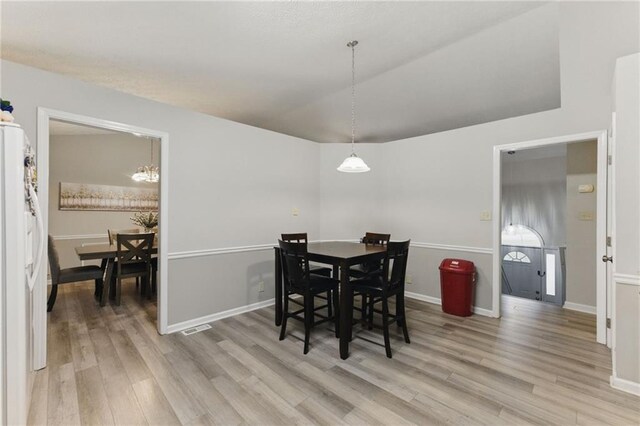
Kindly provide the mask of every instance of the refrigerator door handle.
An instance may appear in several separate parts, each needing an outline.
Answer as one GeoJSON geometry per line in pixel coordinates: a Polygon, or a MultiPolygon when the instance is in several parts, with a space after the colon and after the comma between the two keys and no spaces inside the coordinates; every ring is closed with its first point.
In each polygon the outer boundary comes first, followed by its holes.
{"type": "Polygon", "coordinates": [[[44,229],[42,217],[38,198],[35,189],[30,182],[28,186],[29,195],[32,201],[31,205],[34,212],[36,221],[38,238],[39,238],[35,261],[31,273],[27,273],[27,281],[30,291],[32,291],[41,266],[44,252],[44,246],[45,242],[44,229]]]}

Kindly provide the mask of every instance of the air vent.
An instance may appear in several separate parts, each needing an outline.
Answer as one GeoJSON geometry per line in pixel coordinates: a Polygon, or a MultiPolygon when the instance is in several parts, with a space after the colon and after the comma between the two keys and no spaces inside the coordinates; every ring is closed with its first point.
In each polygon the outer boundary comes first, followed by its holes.
{"type": "Polygon", "coordinates": [[[204,324],[196,327],[190,328],[181,332],[183,335],[187,336],[206,330],[211,328],[212,327],[208,324],[204,324]]]}

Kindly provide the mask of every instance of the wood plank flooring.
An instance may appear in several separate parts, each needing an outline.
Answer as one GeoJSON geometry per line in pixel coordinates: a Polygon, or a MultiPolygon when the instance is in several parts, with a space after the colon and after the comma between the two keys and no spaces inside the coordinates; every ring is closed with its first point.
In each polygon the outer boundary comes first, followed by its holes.
{"type": "Polygon", "coordinates": [[[155,330],[156,305],[137,296],[132,283],[124,285],[122,306],[98,307],[89,284],[62,286],[53,312],[49,314],[48,367],[36,374],[29,424],[85,424],[184,424],[261,425],[310,424],[333,425],[427,424],[504,425],[527,424],[599,424],[636,425],[640,423],[640,398],[611,389],[608,383],[611,363],[609,349],[595,343],[595,317],[525,300],[506,298],[503,303],[504,318],[498,320],[478,316],[460,318],[443,314],[438,306],[411,300],[407,303],[411,344],[405,344],[399,329],[392,332],[393,360],[385,357],[380,330],[358,331],[352,343],[350,359],[341,361],[334,333],[321,326],[312,332],[310,353],[303,356],[302,327],[290,320],[287,338],[280,343],[271,307],[212,323],[212,329],[186,337],[181,334],[158,336],[155,330]]]}

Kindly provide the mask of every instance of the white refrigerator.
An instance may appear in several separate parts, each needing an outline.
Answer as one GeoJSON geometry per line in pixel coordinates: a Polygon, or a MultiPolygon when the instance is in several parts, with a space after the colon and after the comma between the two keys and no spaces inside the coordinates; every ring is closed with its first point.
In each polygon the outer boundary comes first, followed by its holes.
{"type": "Polygon", "coordinates": [[[0,122],[0,280],[0,375],[2,386],[0,390],[0,424],[26,424],[32,373],[33,330],[32,309],[32,292],[43,257],[45,237],[36,191],[36,177],[34,156],[24,130],[17,124],[0,122]]]}

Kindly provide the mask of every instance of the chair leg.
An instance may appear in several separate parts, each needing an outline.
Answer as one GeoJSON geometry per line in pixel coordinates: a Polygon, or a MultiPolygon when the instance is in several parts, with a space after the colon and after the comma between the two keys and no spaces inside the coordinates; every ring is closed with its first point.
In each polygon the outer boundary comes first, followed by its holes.
{"type": "Polygon", "coordinates": [[[140,284],[140,277],[136,277],[136,288],[138,288],[140,284]]]}
{"type": "Polygon", "coordinates": [[[392,358],[389,335],[389,319],[388,300],[386,296],[383,296],[382,299],[383,314],[382,315],[383,327],[384,339],[386,354],[387,358],[392,358]]]}
{"type": "Polygon", "coordinates": [[[339,298],[339,294],[337,289],[333,289],[335,290],[332,290],[333,298],[332,302],[334,306],[334,319],[335,337],[339,339],[339,325],[340,321],[339,298]]]}
{"type": "Polygon", "coordinates": [[[361,296],[362,300],[361,301],[361,309],[360,307],[361,315],[361,323],[364,324],[366,323],[367,315],[367,310],[368,296],[366,293],[362,293],[361,296]]]}
{"type": "Polygon", "coordinates": [[[304,354],[308,354],[309,348],[310,332],[314,322],[313,299],[312,295],[305,295],[304,300],[304,323],[305,331],[304,350],[304,354]]]}
{"type": "Polygon", "coordinates": [[[95,282],[95,288],[94,295],[95,297],[99,297],[102,293],[104,283],[103,279],[96,279],[95,282]]]}
{"type": "Polygon", "coordinates": [[[406,343],[410,343],[409,334],[408,334],[406,314],[405,310],[404,295],[400,294],[396,296],[397,301],[396,310],[396,315],[398,315],[398,310],[400,310],[401,321],[401,325],[403,330],[404,338],[406,343]]]}
{"type": "Polygon", "coordinates": [[[147,289],[147,299],[150,300],[151,300],[152,296],[151,279],[151,278],[150,274],[147,274],[144,278],[143,283],[144,281],[144,284],[147,289]]]}
{"type": "Polygon", "coordinates": [[[116,281],[115,298],[115,304],[118,306],[120,306],[121,302],[121,290],[122,278],[118,277],[116,281]]]}
{"type": "Polygon", "coordinates": [[[372,330],[373,328],[373,321],[374,305],[375,301],[373,295],[372,294],[369,298],[368,317],[368,330],[372,330]]]}
{"type": "Polygon", "coordinates": [[[57,284],[53,284],[52,286],[50,295],[48,299],[47,306],[47,312],[51,312],[55,303],[57,296],[58,286],[57,284]]]}
{"type": "Polygon", "coordinates": [[[152,276],[152,293],[156,294],[157,290],[157,268],[152,268],[151,272],[152,276]]]}
{"type": "Polygon", "coordinates": [[[284,340],[286,332],[287,321],[288,317],[288,304],[289,300],[288,295],[285,294],[285,296],[283,306],[283,315],[282,319],[281,330],[279,338],[279,340],[284,340]]]}
{"type": "Polygon", "coordinates": [[[332,291],[330,290],[326,292],[327,308],[327,317],[330,318],[333,316],[332,302],[331,294],[332,296],[332,291]]]}

